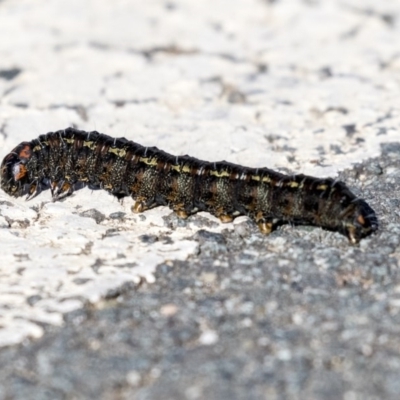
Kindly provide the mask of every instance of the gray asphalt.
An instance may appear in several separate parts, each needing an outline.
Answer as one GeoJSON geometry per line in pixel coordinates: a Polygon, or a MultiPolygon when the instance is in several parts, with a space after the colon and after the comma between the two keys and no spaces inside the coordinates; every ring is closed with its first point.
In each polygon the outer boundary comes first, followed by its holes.
{"type": "MultiPolygon", "coordinates": [[[[400,248],[400,143],[383,145],[381,157],[356,165],[339,176],[358,194],[362,195],[376,211],[380,221],[380,232],[356,246],[350,246],[345,237],[316,228],[286,226],[263,238],[251,222],[242,222],[232,231],[227,230],[219,234],[209,232],[202,216],[193,216],[202,228],[195,236],[199,244],[198,255],[184,262],[172,262],[158,266],[156,283],[124,288],[111,294],[101,304],[68,314],[63,328],[46,327],[44,338],[0,351],[0,399],[206,399],[324,399],[329,400],[398,399],[400,391],[400,277],[399,270],[400,248]]],[[[165,220],[173,230],[178,222],[172,215],[165,220]]],[[[169,240],[165,237],[144,237],[144,241],[169,240]]]]}

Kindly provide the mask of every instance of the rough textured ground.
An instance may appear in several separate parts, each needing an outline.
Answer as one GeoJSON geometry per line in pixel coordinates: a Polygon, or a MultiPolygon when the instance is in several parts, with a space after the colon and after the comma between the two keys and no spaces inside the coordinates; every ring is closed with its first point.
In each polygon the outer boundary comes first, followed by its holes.
{"type": "Polygon", "coordinates": [[[198,230],[193,238],[199,245],[199,252],[185,261],[174,261],[159,265],[154,283],[117,292],[101,302],[67,314],[63,328],[48,328],[44,338],[0,351],[1,398],[70,399],[80,398],[137,399],[397,399],[399,391],[400,276],[398,267],[400,252],[400,216],[397,197],[400,189],[400,144],[385,146],[384,155],[345,172],[340,176],[352,184],[363,180],[364,192],[373,198],[372,203],[381,217],[381,230],[379,234],[363,241],[359,247],[350,247],[344,237],[318,229],[285,227],[264,239],[247,220],[235,224],[235,229],[213,234],[208,228],[198,230]]]}
{"type": "Polygon", "coordinates": [[[139,216],[130,214],[131,200],[120,204],[105,193],[82,190],[63,202],[52,203],[47,192],[30,202],[12,199],[0,192],[0,399],[79,399],[83,398],[192,399],[397,399],[399,391],[400,227],[399,38],[400,1],[261,1],[94,1],[2,0],[0,10],[0,159],[22,140],[30,140],[40,134],[70,126],[126,137],[145,145],[155,145],[174,154],[187,154],[209,160],[225,160],[251,166],[266,166],[288,172],[339,177],[375,208],[382,226],[377,234],[352,247],[342,235],[314,228],[286,226],[265,238],[244,217],[224,226],[208,215],[197,215],[182,223],[165,209],[156,209],[139,216]]]}

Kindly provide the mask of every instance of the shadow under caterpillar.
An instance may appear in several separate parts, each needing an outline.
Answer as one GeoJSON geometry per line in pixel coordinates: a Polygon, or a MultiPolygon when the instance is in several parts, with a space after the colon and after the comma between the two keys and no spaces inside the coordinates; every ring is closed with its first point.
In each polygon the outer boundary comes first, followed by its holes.
{"type": "Polygon", "coordinates": [[[249,168],[227,162],[209,162],[186,156],[174,156],[154,147],[145,147],[124,138],[113,138],[97,132],[87,132],[70,128],[42,135],[29,142],[22,142],[5,157],[1,165],[1,188],[10,195],[16,197],[27,195],[27,199],[31,199],[45,189],[50,188],[54,201],[71,195],[75,189],[84,186],[94,189],[103,189],[120,199],[130,195],[135,201],[132,211],[138,213],[157,206],[169,206],[179,217],[184,218],[199,211],[206,211],[216,216],[223,222],[229,222],[239,215],[246,215],[256,223],[262,233],[269,234],[276,226],[287,223],[317,226],[344,234],[353,243],[377,230],[378,224],[375,213],[365,201],[356,197],[344,183],[330,178],[320,179],[300,174],[289,176],[264,168],[249,168]]]}

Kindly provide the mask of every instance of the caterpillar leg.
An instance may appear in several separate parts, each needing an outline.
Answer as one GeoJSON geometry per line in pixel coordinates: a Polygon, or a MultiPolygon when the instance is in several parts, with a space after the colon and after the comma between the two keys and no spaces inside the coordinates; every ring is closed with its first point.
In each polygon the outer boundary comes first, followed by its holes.
{"type": "Polygon", "coordinates": [[[137,199],[134,204],[131,208],[132,212],[135,213],[141,213],[148,209],[144,200],[145,199],[141,200],[137,199]]]}
{"type": "Polygon", "coordinates": [[[218,218],[219,218],[222,223],[229,223],[233,221],[234,217],[233,215],[226,211],[221,207],[222,208],[217,209],[215,213],[213,214],[218,218]]]}
{"type": "Polygon", "coordinates": [[[259,221],[258,220],[257,225],[261,233],[265,235],[268,235],[273,231],[274,227],[272,220],[269,220],[263,219],[259,221]]]}
{"type": "Polygon", "coordinates": [[[346,229],[346,233],[349,241],[350,241],[351,244],[357,244],[359,241],[360,240],[357,234],[357,230],[356,227],[352,226],[348,226],[346,229]]]}
{"type": "Polygon", "coordinates": [[[179,218],[183,219],[187,219],[189,217],[189,213],[186,211],[185,206],[183,203],[179,203],[179,204],[173,206],[172,209],[176,214],[179,218]]]}
{"type": "Polygon", "coordinates": [[[72,194],[73,192],[73,186],[69,182],[62,180],[63,181],[56,182],[52,182],[50,186],[51,187],[51,191],[52,197],[54,202],[66,197],[72,194]]]}
{"type": "Polygon", "coordinates": [[[257,225],[261,233],[265,235],[269,235],[274,229],[275,226],[274,221],[272,218],[265,216],[264,215],[261,211],[259,211],[254,218],[257,225]]]}
{"type": "Polygon", "coordinates": [[[26,196],[25,200],[28,201],[32,199],[42,192],[42,187],[40,183],[38,183],[36,182],[31,184],[28,190],[27,196],[26,196]]]}
{"type": "Polygon", "coordinates": [[[219,215],[218,217],[222,223],[229,223],[233,221],[234,217],[230,215],[226,214],[221,214],[223,215],[219,215]]]}
{"type": "Polygon", "coordinates": [[[145,211],[153,208],[159,205],[152,199],[148,199],[144,197],[137,197],[134,204],[131,208],[132,212],[135,213],[141,213],[145,211]]]}
{"type": "Polygon", "coordinates": [[[178,210],[180,211],[176,211],[177,216],[182,219],[186,219],[190,216],[189,215],[186,211],[182,210],[178,210]]]}

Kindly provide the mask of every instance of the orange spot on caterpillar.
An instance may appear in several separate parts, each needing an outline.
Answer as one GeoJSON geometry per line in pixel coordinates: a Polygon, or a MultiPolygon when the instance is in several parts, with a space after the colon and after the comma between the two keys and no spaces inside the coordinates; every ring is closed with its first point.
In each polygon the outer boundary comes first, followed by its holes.
{"type": "Polygon", "coordinates": [[[25,145],[20,151],[18,155],[20,158],[25,159],[29,159],[31,157],[32,153],[31,146],[29,145],[25,145]]]}
{"type": "Polygon", "coordinates": [[[26,177],[27,172],[28,172],[26,167],[22,164],[20,164],[19,163],[18,168],[15,172],[15,173],[14,177],[16,181],[21,180],[25,175],[26,177]]]}

